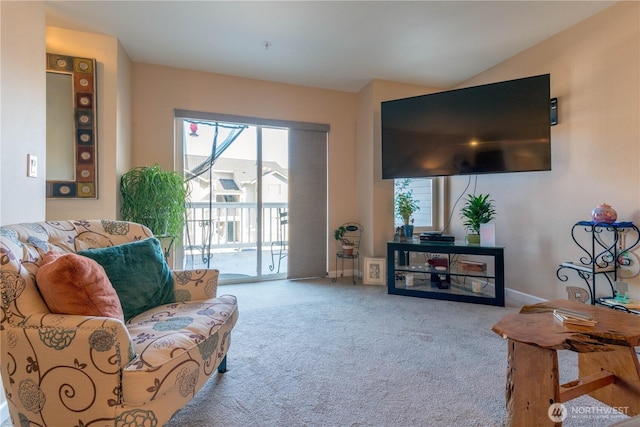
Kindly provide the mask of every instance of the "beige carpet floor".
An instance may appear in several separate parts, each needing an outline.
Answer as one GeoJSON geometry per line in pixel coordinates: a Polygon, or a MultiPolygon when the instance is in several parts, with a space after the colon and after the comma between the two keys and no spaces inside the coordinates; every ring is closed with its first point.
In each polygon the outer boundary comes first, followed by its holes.
{"type": "MultiPolygon", "coordinates": [[[[353,285],[345,278],[343,283],[332,283],[328,280],[304,281],[279,281],[219,286],[219,294],[233,294],[238,297],[240,316],[232,335],[227,372],[213,377],[187,407],[177,413],[168,427],[322,426],[386,426],[503,426],[506,414],[504,392],[506,365],[506,341],[491,331],[491,326],[508,312],[516,312],[520,307],[500,307],[388,295],[385,287],[353,285]]],[[[608,426],[626,418],[588,397],[582,397],[567,404],[570,413],[563,426],[587,427],[608,426]]],[[[566,351],[560,353],[561,380],[565,382],[577,378],[576,355],[566,351]]]]}

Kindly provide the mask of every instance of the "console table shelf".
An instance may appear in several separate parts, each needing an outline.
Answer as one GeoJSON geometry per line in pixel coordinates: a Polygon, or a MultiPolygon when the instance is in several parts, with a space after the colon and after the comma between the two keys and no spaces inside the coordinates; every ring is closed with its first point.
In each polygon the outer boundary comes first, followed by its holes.
{"type": "Polygon", "coordinates": [[[444,243],[408,241],[404,242],[393,242],[387,243],[387,279],[388,293],[392,294],[502,306],[505,304],[504,289],[504,251],[503,247],[473,245],[462,242],[444,243]]]}
{"type": "Polygon", "coordinates": [[[591,221],[579,221],[572,226],[571,237],[582,253],[578,260],[561,263],[556,271],[556,275],[560,281],[567,282],[569,278],[568,272],[573,272],[585,282],[591,304],[602,303],[596,291],[596,286],[599,278],[606,284],[608,284],[611,292],[604,298],[611,298],[615,296],[614,282],[618,280],[620,268],[630,261],[624,255],[638,244],[640,240],[640,230],[631,222],[600,223],[591,221]]]}

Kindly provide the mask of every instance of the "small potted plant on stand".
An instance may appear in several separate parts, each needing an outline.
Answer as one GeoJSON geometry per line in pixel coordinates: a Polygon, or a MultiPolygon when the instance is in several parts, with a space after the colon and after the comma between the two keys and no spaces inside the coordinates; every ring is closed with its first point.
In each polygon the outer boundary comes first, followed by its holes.
{"type": "Polygon", "coordinates": [[[334,236],[335,240],[341,242],[342,246],[342,250],[344,255],[353,255],[354,247],[354,243],[344,236],[347,230],[344,226],[339,226],[334,232],[334,236]]]}
{"type": "Polygon", "coordinates": [[[413,220],[412,215],[419,210],[418,201],[413,198],[413,190],[408,188],[411,179],[406,178],[406,179],[396,182],[395,206],[396,214],[403,222],[404,234],[407,239],[411,239],[413,235],[413,220]]]}
{"type": "Polygon", "coordinates": [[[496,211],[493,203],[494,201],[489,199],[490,195],[489,194],[483,195],[484,194],[474,195],[468,194],[465,200],[465,205],[460,209],[461,216],[464,220],[463,224],[466,228],[468,233],[466,237],[468,243],[475,244],[480,244],[480,225],[492,221],[496,215],[496,211]]]}

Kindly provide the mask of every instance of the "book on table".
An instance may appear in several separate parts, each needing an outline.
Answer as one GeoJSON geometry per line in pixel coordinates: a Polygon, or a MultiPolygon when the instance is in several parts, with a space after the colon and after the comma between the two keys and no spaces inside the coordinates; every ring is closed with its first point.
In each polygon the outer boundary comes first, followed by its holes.
{"type": "Polygon", "coordinates": [[[562,308],[558,308],[553,311],[553,316],[564,324],[568,324],[586,326],[593,326],[598,322],[589,314],[584,312],[562,308]]]}

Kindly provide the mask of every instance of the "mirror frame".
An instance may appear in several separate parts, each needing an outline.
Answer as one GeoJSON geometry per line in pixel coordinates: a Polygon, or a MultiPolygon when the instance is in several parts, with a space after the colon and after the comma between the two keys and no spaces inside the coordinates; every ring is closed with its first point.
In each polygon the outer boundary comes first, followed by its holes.
{"type": "Polygon", "coordinates": [[[96,65],[95,59],[77,57],[52,53],[47,53],[47,67],[46,72],[70,74],[72,78],[73,94],[74,127],[73,132],[74,140],[69,142],[73,145],[75,154],[74,159],[74,180],[67,181],[59,180],[47,180],[46,197],[63,199],[76,198],[98,198],[97,183],[97,136],[96,65]]]}

